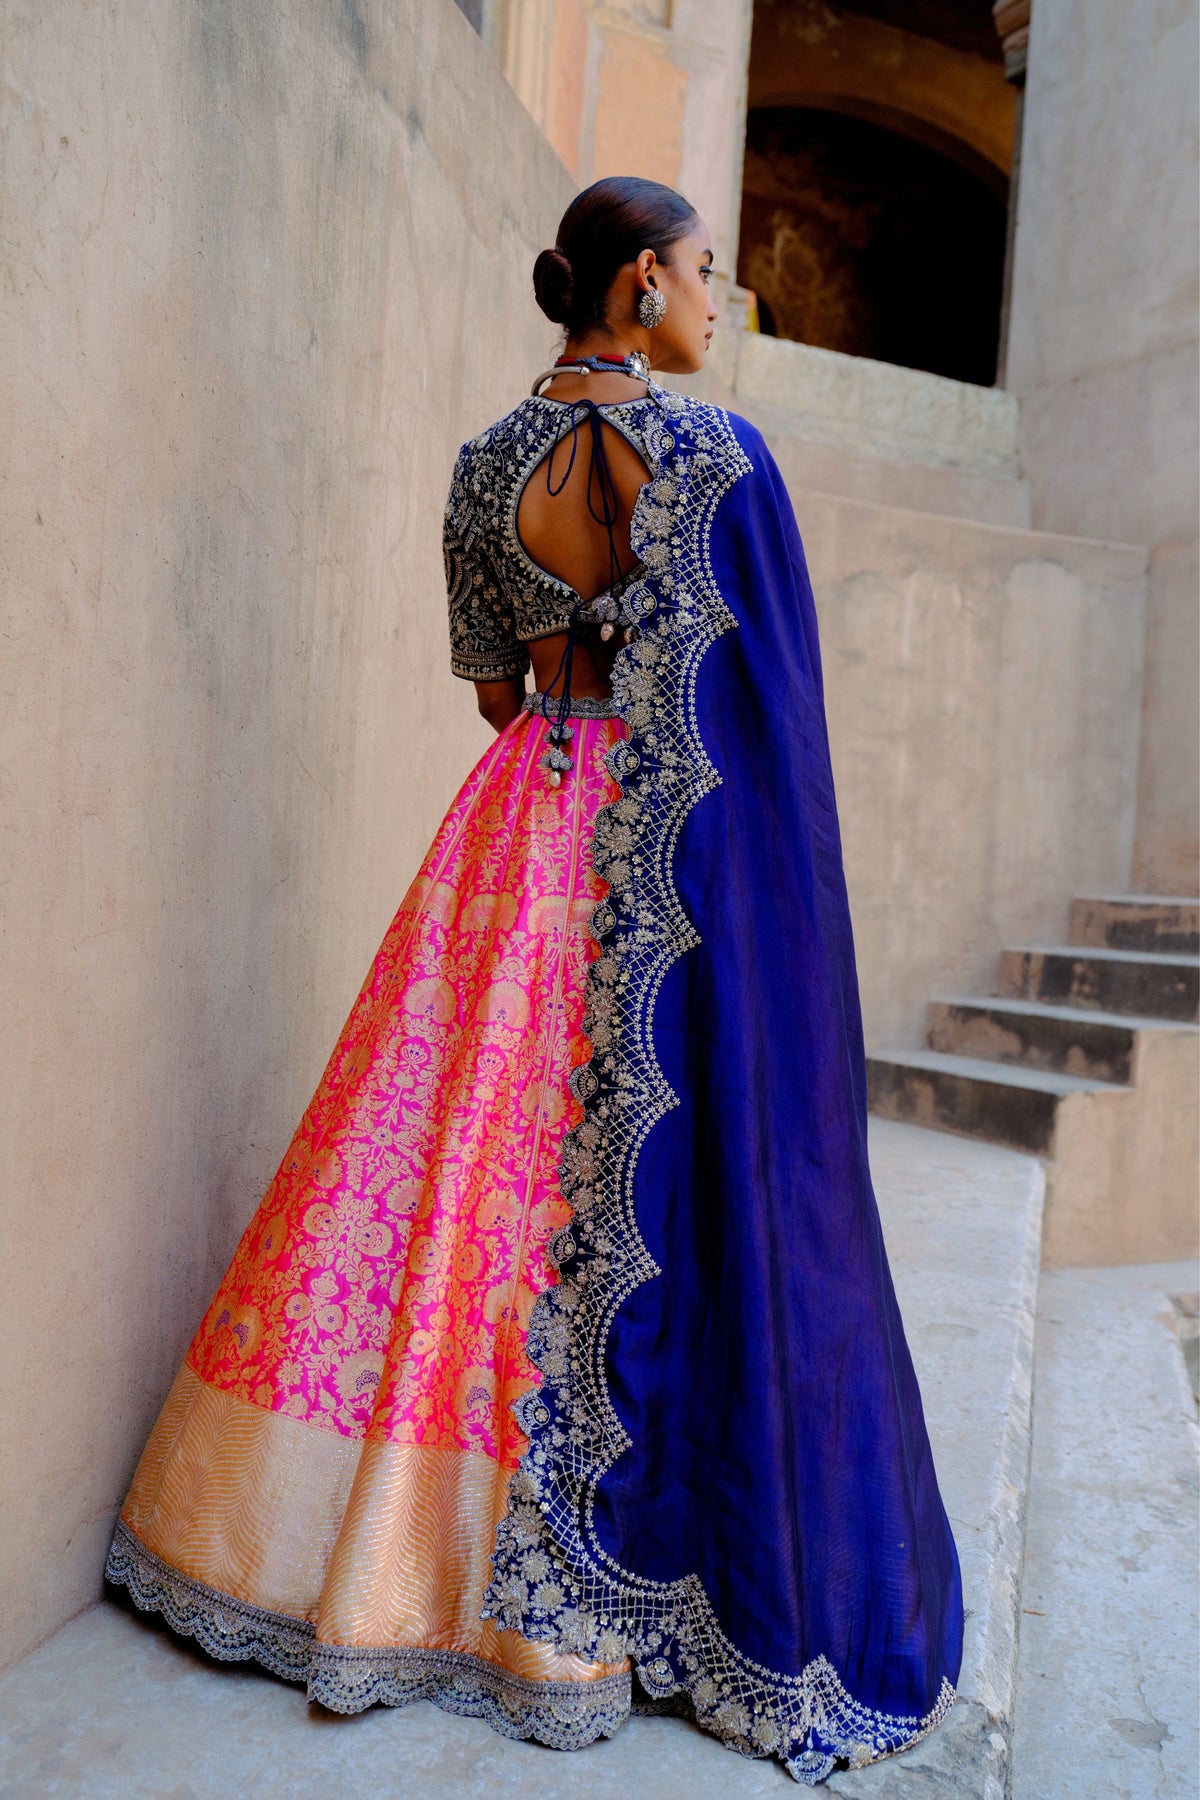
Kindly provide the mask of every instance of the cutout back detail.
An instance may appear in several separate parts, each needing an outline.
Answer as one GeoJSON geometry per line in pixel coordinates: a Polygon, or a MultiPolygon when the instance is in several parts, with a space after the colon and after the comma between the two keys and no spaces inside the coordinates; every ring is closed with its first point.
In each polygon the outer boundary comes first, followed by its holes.
{"type": "Polygon", "coordinates": [[[643,459],[620,429],[604,420],[595,402],[582,398],[562,404],[571,408],[571,426],[535,466],[522,487],[514,516],[519,548],[540,571],[569,589],[577,600],[592,601],[641,571],[629,542],[630,520],[639,490],[652,476],[643,459]],[[586,459],[579,455],[581,430],[588,439],[586,459]],[[587,425],[578,416],[584,411],[587,425]]]}
{"type": "MultiPolygon", "coordinates": [[[[534,467],[518,495],[513,516],[517,545],[541,572],[568,588],[575,597],[558,667],[541,692],[539,709],[550,724],[548,749],[542,760],[550,786],[558,786],[574,762],[568,747],[574,732],[569,723],[574,655],[595,628],[584,615],[592,602],[633,578],[640,568],[629,542],[629,525],[639,491],[651,478],[650,470],[630,443],[603,419],[598,403],[582,398],[569,401],[571,442],[565,470],[556,481],[555,456],[567,434],[563,433],[534,467]],[[586,470],[578,460],[580,409],[585,415],[589,452],[586,470]],[[606,434],[611,432],[617,468],[610,463],[606,434]],[[548,566],[552,558],[564,574],[548,566]],[[561,677],[561,691],[551,694],[561,677]],[[544,467],[545,484],[537,478],[544,467]]],[[[600,638],[612,637],[612,625],[601,625],[600,638]]]]}

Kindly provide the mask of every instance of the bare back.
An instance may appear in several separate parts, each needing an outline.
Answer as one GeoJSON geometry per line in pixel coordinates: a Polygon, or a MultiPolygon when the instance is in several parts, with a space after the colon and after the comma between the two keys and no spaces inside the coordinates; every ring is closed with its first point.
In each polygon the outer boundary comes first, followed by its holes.
{"type": "MultiPolygon", "coordinates": [[[[600,425],[608,482],[599,456],[594,460],[590,421],[580,416],[574,460],[569,432],[533,470],[521,492],[516,515],[518,538],[531,560],[587,600],[601,594],[638,564],[629,541],[630,518],[639,490],[651,475],[638,452],[620,430],[601,419],[600,425]],[[612,518],[612,546],[604,517],[612,518]]],[[[619,644],[606,645],[592,629],[577,649],[571,688],[579,694],[605,695],[610,692],[609,672],[619,644]]],[[[542,691],[550,689],[567,641],[565,632],[528,642],[535,685],[542,691]]]]}

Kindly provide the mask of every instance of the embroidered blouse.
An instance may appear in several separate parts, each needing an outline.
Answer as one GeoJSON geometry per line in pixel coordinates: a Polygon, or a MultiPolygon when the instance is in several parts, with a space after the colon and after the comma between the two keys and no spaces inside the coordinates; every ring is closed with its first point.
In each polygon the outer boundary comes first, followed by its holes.
{"type": "MultiPolygon", "coordinates": [[[[511,411],[461,447],[456,460],[444,516],[443,545],[449,608],[452,673],[479,682],[521,677],[530,666],[525,642],[566,631],[573,616],[612,617],[617,599],[646,571],[639,561],[608,588],[585,603],[575,589],[534,562],[520,540],[516,517],[521,494],[530,475],[579,419],[581,403],[530,394],[511,411]]],[[[622,433],[652,471],[657,460],[647,438],[652,438],[666,392],[652,384],[646,393],[631,400],[599,404],[605,420],[622,433]]]]}

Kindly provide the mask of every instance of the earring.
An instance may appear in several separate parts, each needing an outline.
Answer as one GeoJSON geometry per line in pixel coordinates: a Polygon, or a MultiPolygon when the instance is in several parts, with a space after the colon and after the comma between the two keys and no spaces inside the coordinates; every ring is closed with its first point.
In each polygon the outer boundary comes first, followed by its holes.
{"type": "Polygon", "coordinates": [[[647,328],[654,328],[660,324],[666,312],[666,298],[658,288],[650,288],[643,292],[638,300],[637,311],[640,323],[647,328]]]}

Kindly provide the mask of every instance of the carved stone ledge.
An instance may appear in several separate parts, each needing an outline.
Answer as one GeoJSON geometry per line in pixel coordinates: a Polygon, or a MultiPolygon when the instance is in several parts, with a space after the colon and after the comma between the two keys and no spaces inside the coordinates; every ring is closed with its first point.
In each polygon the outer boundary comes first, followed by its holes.
{"type": "Polygon", "coordinates": [[[995,0],[992,17],[1004,51],[1004,69],[1006,80],[1024,84],[1027,63],[1031,7],[1031,0],[995,0]]]}

